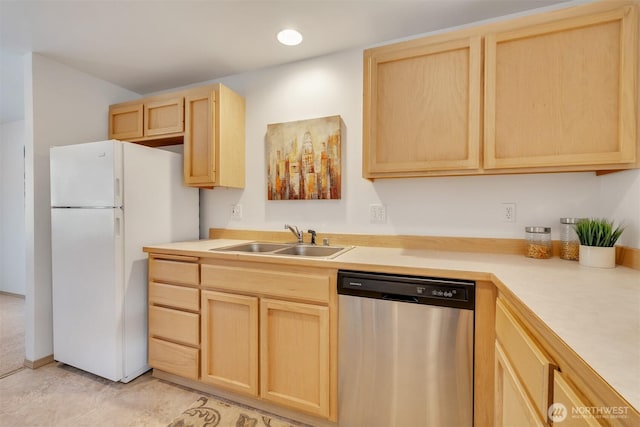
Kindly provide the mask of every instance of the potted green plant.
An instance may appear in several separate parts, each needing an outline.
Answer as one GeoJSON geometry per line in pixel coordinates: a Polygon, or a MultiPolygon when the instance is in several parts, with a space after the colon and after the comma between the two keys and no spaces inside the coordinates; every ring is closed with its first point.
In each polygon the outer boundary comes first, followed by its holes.
{"type": "Polygon", "coordinates": [[[574,226],[580,242],[579,257],[580,265],[603,268],[611,268],[615,267],[615,249],[614,245],[625,229],[621,226],[614,227],[613,221],[604,219],[590,218],[578,221],[574,226]]]}

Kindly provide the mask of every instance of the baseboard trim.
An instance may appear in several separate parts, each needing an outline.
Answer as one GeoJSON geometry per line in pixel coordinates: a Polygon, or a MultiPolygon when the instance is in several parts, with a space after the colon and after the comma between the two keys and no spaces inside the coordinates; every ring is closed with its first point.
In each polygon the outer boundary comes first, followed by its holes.
{"type": "MultiPolygon", "coordinates": [[[[317,241],[321,243],[326,237],[332,245],[374,246],[381,247],[392,247],[408,249],[432,249],[456,252],[473,252],[503,254],[524,254],[526,249],[526,241],[522,239],[431,236],[401,235],[376,235],[325,233],[317,233],[317,241]]],[[[229,239],[252,240],[284,242],[292,242],[294,238],[290,231],[271,231],[210,228],[209,233],[209,239],[229,239]]],[[[616,264],[640,270],[640,249],[622,246],[616,246],[616,264]]],[[[560,241],[553,241],[553,254],[557,257],[560,252],[560,241]]]]}
{"type": "Polygon", "coordinates": [[[33,361],[26,359],[24,361],[24,366],[31,369],[36,369],[48,364],[54,361],[54,357],[53,355],[49,355],[42,358],[33,361]]]}
{"type": "Polygon", "coordinates": [[[25,299],[25,295],[11,292],[5,291],[1,291],[0,289],[0,295],[5,295],[18,298],[25,299]]]}

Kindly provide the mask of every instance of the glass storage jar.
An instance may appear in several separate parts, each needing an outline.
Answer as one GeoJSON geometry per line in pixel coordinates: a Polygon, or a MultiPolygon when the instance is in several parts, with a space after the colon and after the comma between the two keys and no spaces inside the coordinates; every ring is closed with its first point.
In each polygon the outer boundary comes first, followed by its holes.
{"type": "Polygon", "coordinates": [[[552,254],[551,231],[551,227],[530,226],[532,227],[525,227],[526,237],[526,256],[532,258],[544,259],[551,258],[552,254]]]}
{"type": "Polygon", "coordinates": [[[567,260],[578,260],[579,256],[579,249],[580,243],[574,227],[576,223],[583,219],[581,218],[560,218],[561,227],[560,232],[560,250],[559,252],[560,258],[567,260]]]}

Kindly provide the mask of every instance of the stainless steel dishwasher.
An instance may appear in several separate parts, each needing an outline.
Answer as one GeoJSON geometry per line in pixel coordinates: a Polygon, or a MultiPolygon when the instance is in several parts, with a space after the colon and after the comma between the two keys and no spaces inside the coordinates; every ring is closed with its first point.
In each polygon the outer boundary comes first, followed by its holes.
{"type": "Polygon", "coordinates": [[[473,342],[475,295],[475,282],[471,281],[373,273],[340,270],[338,274],[339,316],[339,397],[338,415],[340,427],[449,427],[473,425],[473,342]]]}

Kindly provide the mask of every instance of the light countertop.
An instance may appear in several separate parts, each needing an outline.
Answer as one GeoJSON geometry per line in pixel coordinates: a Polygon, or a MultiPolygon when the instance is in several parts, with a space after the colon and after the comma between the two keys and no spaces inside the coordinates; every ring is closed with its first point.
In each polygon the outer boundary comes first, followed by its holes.
{"type": "Polygon", "coordinates": [[[533,259],[524,256],[394,248],[356,247],[332,259],[316,259],[308,258],[213,252],[208,250],[246,241],[219,239],[165,244],[145,247],[146,252],[170,252],[196,256],[212,256],[266,262],[291,263],[339,268],[381,271],[384,267],[422,270],[425,275],[481,280],[499,281],[536,314],[542,321],[636,409],[640,411],[640,271],[619,266],[614,269],[583,268],[578,262],[554,258],[545,260],[533,259]]]}

